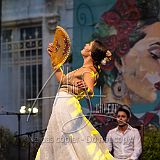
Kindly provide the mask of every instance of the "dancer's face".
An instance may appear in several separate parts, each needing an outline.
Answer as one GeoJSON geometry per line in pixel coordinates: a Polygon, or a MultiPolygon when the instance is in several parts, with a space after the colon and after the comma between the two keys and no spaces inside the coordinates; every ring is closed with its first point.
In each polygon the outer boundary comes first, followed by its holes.
{"type": "Polygon", "coordinates": [[[94,41],[91,42],[86,44],[82,50],[81,51],[82,56],[85,57],[91,56],[91,52],[92,46],[94,43],[94,41]]]}
{"type": "Polygon", "coordinates": [[[154,101],[157,97],[157,90],[160,90],[160,22],[157,22],[153,24],[148,26],[143,30],[146,34],[146,36],[141,40],[135,44],[128,54],[124,57],[123,61],[124,63],[123,67],[124,73],[124,77],[128,88],[134,93],[145,100],[150,102],[154,101]]]}

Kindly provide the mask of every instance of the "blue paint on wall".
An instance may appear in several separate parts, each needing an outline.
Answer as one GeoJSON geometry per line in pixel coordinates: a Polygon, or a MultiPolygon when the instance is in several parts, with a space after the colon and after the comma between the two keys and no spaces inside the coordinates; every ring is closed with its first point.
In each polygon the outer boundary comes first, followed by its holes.
{"type": "Polygon", "coordinates": [[[142,113],[150,111],[153,111],[159,104],[160,106],[160,93],[159,91],[157,98],[154,102],[150,103],[147,102],[146,104],[142,103],[144,104],[134,104],[131,106],[133,113],[142,113]]]}
{"type": "MultiPolygon", "coordinates": [[[[101,14],[105,11],[110,9],[115,3],[116,0],[98,0],[100,1],[94,0],[88,0],[90,1],[82,0],[75,0],[74,3],[74,15],[73,34],[72,55],[73,61],[72,63],[73,69],[77,68],[82,65],[83,62],[81,54],[81,49],[83,48],[84,44],[90,41],[91,41],[91,36],[94,32],[94,30],[95,26],[100,19],[101,14]]],[[[95,97],[91,99],[93,104],[98,104],[100,100],[99,97],[95,97]]],[[[99,95],[99,89],[95,88],[94,93],[95,91],[95,95],[99,95]]],[[[82,105],[83,107],[87,107],[87,105],[85,101],[82,101],[82,105]]]]}
{"type": "Polygon", "coordinates": [[[90,1],[82,0],[75,0],[74,3],[74,12],[73,39],[73,44],[72,48],[73,54],[73,68],[77,68],[78,67],[82,64],[82,60],[80,52],[83,47],[85,43],[91,40],[91,35],[93,34],[95,25],[96,25],[99,20],[101,15],[104,11],[108,10],[114,5],[115,1],[116,0],[98,0],[100,1],[94,0],[88,0],[90,1]]]}

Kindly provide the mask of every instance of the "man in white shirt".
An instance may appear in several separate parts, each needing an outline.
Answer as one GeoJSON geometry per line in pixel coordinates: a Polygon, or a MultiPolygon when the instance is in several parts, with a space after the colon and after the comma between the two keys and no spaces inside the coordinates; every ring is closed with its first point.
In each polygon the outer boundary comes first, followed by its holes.
{"type": "Polygon", "coordinates": [[[136,128],[132,128],[128,123],[131,116],[131,113],[129,108],[125,105],[124,105],[120,107],[119,108],[116,113],[117,117],[118,126],[115,128],[109,131],[106,138],[106,143],[108,148],[110,152],[113,151],[113,154],[116,160],[138,160],[138,158],[140,155],[142,151],[141,138],[139,132],[136,128]]]}

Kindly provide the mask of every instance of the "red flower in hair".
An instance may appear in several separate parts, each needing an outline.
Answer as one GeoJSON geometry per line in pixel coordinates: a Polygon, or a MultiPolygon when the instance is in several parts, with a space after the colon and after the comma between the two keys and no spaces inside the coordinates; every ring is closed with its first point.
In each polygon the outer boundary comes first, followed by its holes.
{"type": "Polygon", "coordinates": [[[118,56],[120,57],[125,55],[126,53],[127,55],[127,51],[128,52],[130,48],[129,40],[130,39],[126,38],[124,39],[120,41],[119,40],[118,47],[116,49],[116,51],[115,51],[118,56]]]}
{"type": "Polygon", "coordinates": [[[135,7],[129,7],[128,9],[121,13],[121,15],[123,18],[124,19],[131,21],[136,21],[137,22],[138,21],[140,17],[140,13],[138,9],[134,6],[135,7]]]}
{"type": "Polygon", "coordinates": [[[119,24],[120,20],[120,16],[115,12],[111,12],[113,11],[109,12],[105,12],[102,16],[103,19],[107,24],[115,26],[118,24],[119,24]]]}
{"type": "Polygon", "coordinates": [[[117,0],[117,1],[115,5],[115,9],[119,12],[122,17],[126,11],[127,12],[129,8],[135,8],[136,6],[135,0],[117,0]]]}
{"type": "Polygon", "coordinates": [[[128,36],[128,34],[132,31],[134,26],[136,25],[135,22],[131,21],[123,20],[119,23],[120,24],[116,26],[116,28],[118,32],[118,36],[121,34],[127,36],[128,36]]]}
{"type": "Polygon", "coordinates": [[[117,45],[117,36],[115,35],[110,35],[112,36],[102,38],[103,43],[105,44],[106,48],[112,52],[114,52],[117,45]]]}
{"type": "MultiPolygon", "coordinates": [[[[140,17],[140,13],[136,5],[136,1],[134,0],[117,0],[117,1],[112,10],[108,12],[106,12],[102,15],[102,19],[109,25],[114,27],[115,28],[117,32],[113,32],[114,35],[103,37],[102,40],[107,48],[113,53],[113,52],[120,57],[124,55],[129,51],[130,47],[129,39],[129,35],[133,30],[135,28],[140,17]]],[[[114,65],[114,60],[108,64],[106,65],[113,66],[111,63],[113,63],[114,65]]],[[[102,68],[112,68],[107,66],[106,66],[102,66],[102,68]]]]}

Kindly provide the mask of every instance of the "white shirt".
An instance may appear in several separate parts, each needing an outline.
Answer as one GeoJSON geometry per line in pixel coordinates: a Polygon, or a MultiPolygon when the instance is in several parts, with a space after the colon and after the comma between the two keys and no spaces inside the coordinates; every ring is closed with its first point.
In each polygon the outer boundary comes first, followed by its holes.
{"type": "Polygon", "coordinates": [[[106,143],[108,148],[110,152],[111,152],[113,148],[113,152],[114,156],[117,160],[123,160],[127,159],[138,160],[138,158],[140,155],[142,151],[141,138],[139,132],[136,128],[132,128],[129,124],[127,130],[123,133],[120,132],[117,127],[109,131],[106,138],[106,143]]]}

